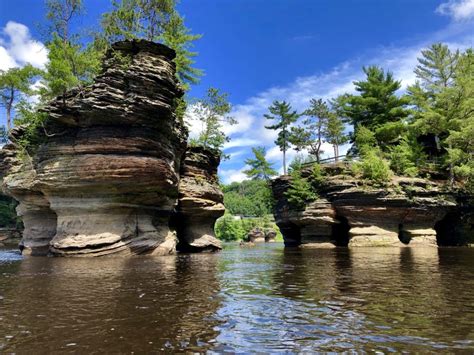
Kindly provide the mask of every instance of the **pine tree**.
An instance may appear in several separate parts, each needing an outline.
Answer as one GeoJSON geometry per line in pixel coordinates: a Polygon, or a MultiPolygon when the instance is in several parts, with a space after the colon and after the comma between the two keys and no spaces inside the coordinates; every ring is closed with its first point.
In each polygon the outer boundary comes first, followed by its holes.
{"type": "Polygon", "coordinates": [[[331,113],[329,106],[323,99],[310,99],[310,107],[304,111],[302,115],[308,117],[302,122],[303,126],[295,127],[291,128],[290,142],[294,145],[297,151],[300,151],[304,149],[308,149],[310,155],[313,155],[319,164],[322,152],[321,148],[324,136],[324,132],[327,126],[328,120],[331,113]]]}
{"type": "MultiPolygon", "coordinates": [[[[341,108],[344,115],[349,118],[356,131],[359,124],[375,132],[379,128],[385,125],[396,123],[402,123],[408,116],[409,112],[406,107],[409,102],[408,98],[404,96],[399,96],[395,93],[400,89],[401,85],[400,81],[395,80],[391,72],[384,73],[384,70],[376,66],[363,67],[366,78],[364,81],[358,81],[354,82],[355,87],[359,95],[345,95],[340,100],[341,108]]],[[[384,142],[379,139],[379,143],[383,145],[388,142],[384,142]]]]}
{"type": "Polygon", "coordinates": [[[228,101],[226,93],[221,93],[217,88],[209,88],[206,97],[197,101],[193,107],[193,112],[202,124],[202,130],[197,139],[191,140],[191,144],[206,147],[217,150],[222,151],[225,142],[229,141],[229,137],[226,136],[222,129],[223,124],[229,124],[231,125],[236,124],[236,120],[229,116],[232,107],[228,101]]]}
{"type": "Polygon", "coordinates": [[[254,158],[249,158],[244,161],[246,165],[250,166],[250,169],[244,171],[248,178],[255,180],[269,180],[273,176],[277,175],[277,173],[272,167],[273,164],[267,161],[265,157],[266,153],[265,147],[256,147],[251,149],[254,155],[254,158]]]}
{"type": "Polygon", "coordinates": [[[41,71],[29,64],[28,64],[21,68],[12,68],[7,71],[0,71],[0,104],[5,107],[7,119],[7,129],[10,130],[12,126],[12,112],[16,104],[23,98],[34,93],[32,87],[34,78],[41,74],[41,71]]]}
{"type": "Polygon", "coordinates": [[[176,57],[174,61],[176,65],[176,75],[186,91],[190,90],[190,85],[198,83],[200,78],[203,74],[202,70],[194,68],[192,67],[195,62],[193,58],[197,56],[197,53],[190,50],[194,42],[202,37],[202,35],[191,34],[189,29],[184,24],[184,19],[176,11],[170,18],[169,22],[164,26],[163,39],[163,43],[176,51],[176,57]]]}
{"type": "Polygon", "coordinates": [[[339,146],[347,142],[348,136],[344,133],[345,127],[343,120],[334,112],[331,112],[328,118],[324,133],[325,138],[328,143],[332,144],[334,151],[334,157],[336,162],[338,161],[339,153],[339,146]]]}
{"type": "MultiPolygon", "coordinates": [[[[455,83],[456,70],[459,57],[459,51],[452,53],[446,45],[440,44],[434,44],[428,49],[422,51],[422,57],[418,58],[419,64],[415,69],[415,73],[419,80],[416,84],[408,88],[408,91],[413,104],[417,107],[414,111],[413,118],[413,128],[421,135],[433,135],[438,152],[441,153],[444,148],[452,151],[452,141],[448,139],[450,130],[455,129],[456,123],[455,118],[459,103],[461,93],[451,89],[455,83]]],[[[451,185],[454,183],[454,163],[452,159],[448,159],[448,167],[451,185]]]]}
{"type": "Polygon", "coordinates": [[[283,169],[285,176],[287,172],[286,165],[286,153],[290,146],[290,141],[291,137],[290,126],[297,120],[299,116],[297,112],[292,110],[291,105],[284,101],[280,102],[275,100],[272,105],[268,108],[271,114],[265,114],[264,117],[270,120],[275,120],[278,122],[275,124],[270,126],[266,126],[267,130],[268,129],[274,130],[278,132],[278,137],[275,143],[280,149],[283,154],[283,169]]]}
{"type": "Polygon", "coordinates": [[[421,82],[423,86],[427,91],[436,92],[451,85],[455,74],[456,66],[459,56],[459,51],[451,52],[448,46],[440,43],[436,43],[426,50],[422,50],[422,57],[418,58],[419,63],[414,71],[417,77],[421,82]]]}

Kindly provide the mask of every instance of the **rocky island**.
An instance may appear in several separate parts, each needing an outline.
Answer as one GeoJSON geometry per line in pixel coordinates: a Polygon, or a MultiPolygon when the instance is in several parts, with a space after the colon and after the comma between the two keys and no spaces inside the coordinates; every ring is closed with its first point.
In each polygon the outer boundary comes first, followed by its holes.
{"type": "Polygon", "coordinates": [[[474,208],[469,201],[472,197],[461,192],[457,192],[446,188],[446,181],[437,181],[419,178],[395,177],[385,186],[378,186],[351,176],[350,164],[340,163],[322,166],[322,175],[315,177],[311,166],[302,170],[301,174],[309,183],[315,194],[314,198],[303,205],[292,204],[287,197],[287,193],[292,183],[292,177],[286,174],[272,181],[272,188],[276,202],[275,209],[275,219],[284,237],[285,245],[312,248],[333,248],[337,246],[359,247],[390,246],[401,247],[466,245],[474,242],[474,208]]]}
{"type": "Polygon", "coordinates": [[[175,113],[176,101],[184,94],[175,76],[174,51],[163,45],[143,40],[116,42],[105,56],[102,72],[91,85],[72,90],[50,102],[43,110],[47,117],[39,130],[40,143],[32,155],[25,152],[18,144],[26,129],[20,126],[10,131],[11,142],[0,151],[2,164],[3,192],[19,201],[17,212],[23,218],[24,229],[21,247],[24,255],[96,256],[111,254],[147,254],[162,255],[174,253],[177,247],[189,251],[217,250],[222,247],[213,234],[214,221],[224,213],[223,197],[217,184],[217,168],[220,158],[215,152],[202,148],[187,147],[187,130],[175,113]]]}

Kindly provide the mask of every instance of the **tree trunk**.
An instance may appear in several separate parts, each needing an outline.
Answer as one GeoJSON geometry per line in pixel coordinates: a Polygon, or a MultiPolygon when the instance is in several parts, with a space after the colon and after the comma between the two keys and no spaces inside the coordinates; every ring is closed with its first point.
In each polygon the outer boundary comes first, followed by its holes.
{"type": "Polygon", "coordinates": [[[14,90],[15,89],[11,88],[10,93],[10,97],[8,102],[6,106],[7,124],[7,130],[10,131],[11,127],[11,111],[13,106],[14,98],[14,90]]]}
{"type": "Polygon", "coordinates": [[[337,145],[335,144],[333,144],[334,154],[334,158],[336,163],[338,162],[338,158],[337,145]]]}
{"type": "Polygon", "coordinates": [[[286,149],[284,149],[283,152],[283,172],[285,176],[287,174],[286,165],[286,149]]]}

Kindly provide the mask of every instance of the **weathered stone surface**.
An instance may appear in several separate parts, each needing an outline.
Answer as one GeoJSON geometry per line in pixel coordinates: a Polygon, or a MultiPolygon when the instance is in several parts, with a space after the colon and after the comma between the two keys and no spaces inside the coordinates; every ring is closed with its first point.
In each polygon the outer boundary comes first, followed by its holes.
{"type": "Polygon", "coordinates": [[[247,235],[247,242],[254,243],[263,243],[267,240],[265,240],[266,236],[264,230],[260,228],[256,227],[257,228],[253,228],[247,235]]]}
{"type": "Polygon", "coordinates": [[[176,218],[176,225],[180,238],[179,249],[185,251],[215,251],[222,248],[221,242],[215,237],[214,230],[215,221],[224,214],[225,210],[223,203],[223,194],[218,185],[217,170],[220,160],[219,156],[216,152],[200,147],[189,147],[185,155],[181,170],[181,178],[179,186],[179,195],[178,212],[176,218]]]}
{"type": "Polygon", "coordinates": [[[89,87],[72,90],[52,101],[43,111],[49,116],[44,125],[43,142],[34,156],[16,160],[11,148],[3,151],[4,158],[0,169],[7,172],[3,182],[4,191],[19,201],[18,213],[23,217],[25,228],[22,246],[24,254],[49,254],[65,256],[105,255],[114,253],[131,254],[150,253],[160,255],[175,253],[178,240],[175,226],[170,226],[170,219],[175,213],[179,191],[183,193],[180,205],[183,218],[195,227],[193,238],[187,228],[183,230],[183,239],[195,248],[220,248],[220,244],[212,235],[213,220],[223,213],[222,196],[215,180],[218,161],[210,154],[200,152],[206,159],[198,165],[190,164],[187,154],[182,168],[182,162],[186,148],[187,130],[174,114],[175,100],[183,95],[175,76],[174,52],[163,45],[141,40],[117,42],[106,56],[102,72],[89,87]],[[205,188],[198,187],[195,174],[196,167],[204,178],[205,188]],[[194,214],[199,214],[200,224],[196,224],[194,214]]]}
{"type": "MultiPolygon", "coordinates": [[[[330,166],[325,170],[326,176],[317,191],[319,199],[307,204],[303,210],[298,210],[288,203],[285,194],[290,185],[291,177],[283,176],[274,180],[272,185],[274,196],[276,200],[275,219],[283,234],[286,245],[308,247],[333,247],[337,245],[347,245],[351,247],[384,246],[401,247],[437,246],[437,224],[449,213],[460,207],[453,193],[446,192],[440,184],[421,179],[403,178],[395,178],[386,188],[378,188],[371,186],[360,186],[358,181],[342,173],[343,169],[334,169],[330,166]]],[[[306,171],[306,176],[311,175],[306,171]]]]}
{"type": "Polygon", "coordinates": [[[277,236],[277,232],[275,230],[271,229],[267,229],[265,232],[265,242],[273,242],[277,241],[275,240],[277,236]]]}

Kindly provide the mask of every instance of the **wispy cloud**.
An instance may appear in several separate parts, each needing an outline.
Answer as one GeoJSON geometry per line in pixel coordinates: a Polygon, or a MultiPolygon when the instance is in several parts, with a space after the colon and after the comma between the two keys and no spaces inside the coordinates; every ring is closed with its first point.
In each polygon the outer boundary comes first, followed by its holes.
{"type": "Polygon", "coordinates": [[[466,21],[474,19],[474,0],[451,0],[442,4],[438,7],[436,11],[441,14],[449,16],[455,21],[466,21]]]}

